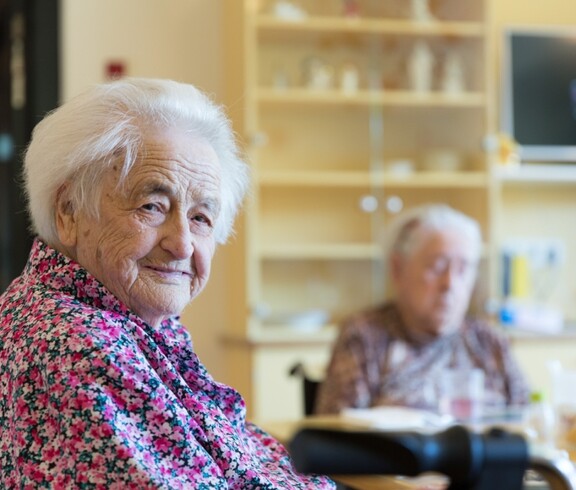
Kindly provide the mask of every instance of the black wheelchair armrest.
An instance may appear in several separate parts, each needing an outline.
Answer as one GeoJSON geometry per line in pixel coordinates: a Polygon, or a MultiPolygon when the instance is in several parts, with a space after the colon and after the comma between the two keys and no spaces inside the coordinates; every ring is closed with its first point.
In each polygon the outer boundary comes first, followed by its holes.
{"type": "Polygon", "coordinates": [[[306,428],[299,431],[292,440],[289,447],[296,469],[304,473],[318,473],[334,475],[394,475],[417,476],[425,472],[441,473],[450,479],[449,490],[522,490],[525,471],[531,466],[546,479],[554,490],[573,490],[573,476],[568,468],[545,458],[535,457],[530,460],[528,444],[523,436],[497,428],[482,433],[474,432],[462,426],[453,426],[443,431],[434,433],[356,431],[321,428],[306,428]]]}

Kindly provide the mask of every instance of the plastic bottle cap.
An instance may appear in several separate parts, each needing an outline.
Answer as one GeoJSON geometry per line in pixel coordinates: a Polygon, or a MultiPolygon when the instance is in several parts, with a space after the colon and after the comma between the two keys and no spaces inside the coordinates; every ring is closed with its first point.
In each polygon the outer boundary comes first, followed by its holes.
{"type": "Polygon", "coordinates": [[[541,402],[544,400],[544,396],[542,392],[538,391],[534,391],[536,392],[532,392],[530,396],[530,400],[532,403],[536,403],[541,402]]]}

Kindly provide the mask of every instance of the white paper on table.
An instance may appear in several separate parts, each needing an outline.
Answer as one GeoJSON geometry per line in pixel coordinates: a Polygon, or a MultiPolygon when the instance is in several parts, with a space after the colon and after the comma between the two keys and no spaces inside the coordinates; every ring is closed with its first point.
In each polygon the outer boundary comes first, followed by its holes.
{"type": "Polygon", "coordinates": [[[453,417],[446,415],[440,415],[430,411],[423,410],[405,407],[391,406],[382,406],[364,409],[350,408],[342,410],[340,414],[345,421],[358,422],[369,427],[377,429],[401,431],[402,430],[414,430],[435,431],[445,428],[454,423],[453,417]]]}

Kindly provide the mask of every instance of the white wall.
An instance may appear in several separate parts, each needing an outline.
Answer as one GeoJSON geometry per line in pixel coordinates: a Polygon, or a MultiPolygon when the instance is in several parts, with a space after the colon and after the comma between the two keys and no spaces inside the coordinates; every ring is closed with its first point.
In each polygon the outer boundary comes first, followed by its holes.
{"type": "MultiPolygon", "coordinates": [[[[222,102],[224,81],[222,61],[221,28],[222,0],[62,0],[62,96],[65,101],[88,86],[106,80],[105,68],[108,62],[120,60],[126,64],[127,70],[126,75],[175,79],[193,84],[212,94],[218,102],[222,102]]],[[[203,294],[187,308],[183,316],[183,321],[191,331],[196,350],[212,374],[221,379],[223,370],[219,346],[222,323],[225,319],[223,305],[214,304],[219,296],[217,276],[226,273],[217,253],[214,266],[213,281],[208,286],[209,292],[203,294]]]]}
{"type": "Polygon", "coordinates": [[[63,95],[65,100],[88,85],[103,81],[105,77],[105,65],[112,60],[122,60],[127,63],[127,75],[149,77],[172,78],[192,83],[207,91],[219,94],[222,88],[220,26],[222,0],[62,0],[62,15],[63,95]]]}

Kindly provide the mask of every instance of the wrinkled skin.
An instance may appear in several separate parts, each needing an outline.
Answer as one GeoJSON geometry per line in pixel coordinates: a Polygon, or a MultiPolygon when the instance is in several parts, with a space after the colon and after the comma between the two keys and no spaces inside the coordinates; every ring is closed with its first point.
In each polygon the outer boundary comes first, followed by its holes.
{"type": "Polygon", "coordinates": [[[216,153],[205,141],[172,129],[145,133],[145,149],[131,170],[123,187],[118,190],[119,169],[115,166],[104,175],[99,219],[94,219],[82,210],[73,209],[66,195],[66,185],[59,194],[57,208],[57,225],[63,250],[97,278],[132,311],[153,326],[159,325],[167,317],[178,314],[206,285],[215,248],[214,226],[220,212],[221,168],[216,153]]]}
{"type": "Polygon", "coordinates": [[[396,293],[396,299],[403,319],[414,338],[424,341],[457,330],[466,314],[476,278],[477,262],[473,246],[467,237],[456,230],[446,230],[440,231],[423,229],[416,232],[420,234],[418,244],[408,255],[394,254],[392,258],[392,276],[396,293]]]}

